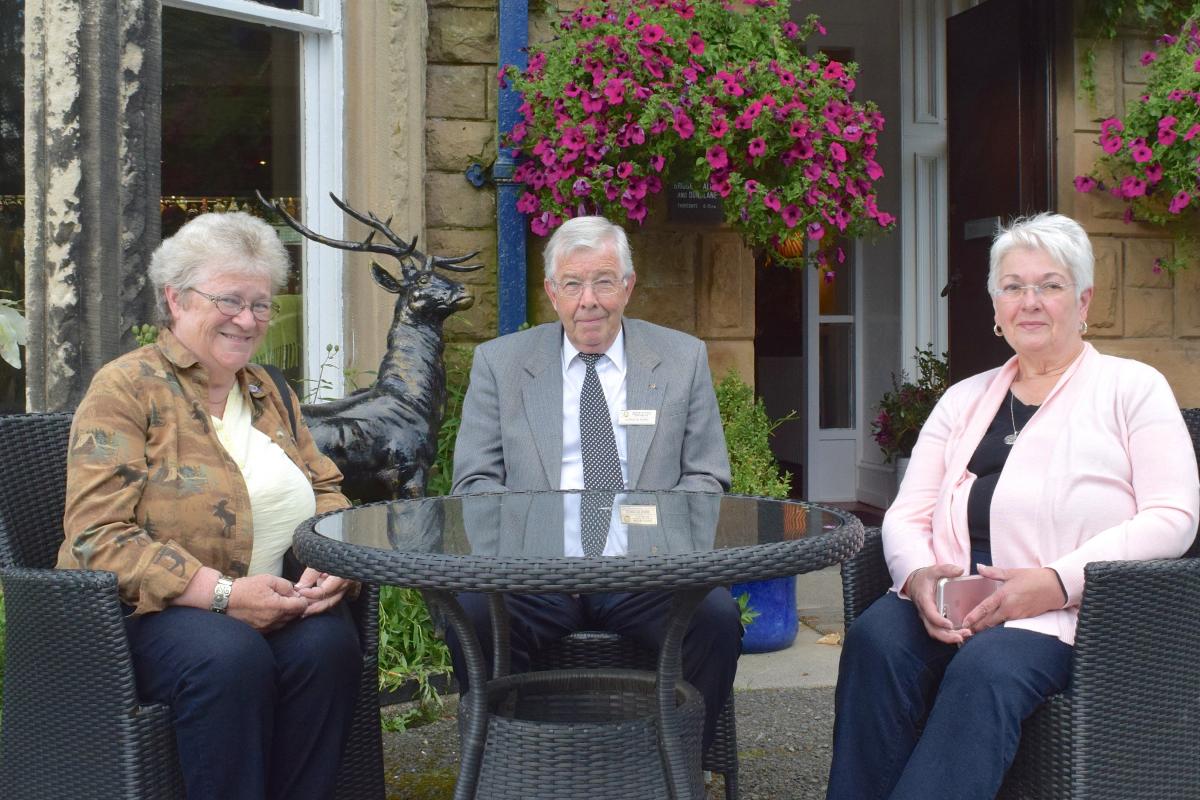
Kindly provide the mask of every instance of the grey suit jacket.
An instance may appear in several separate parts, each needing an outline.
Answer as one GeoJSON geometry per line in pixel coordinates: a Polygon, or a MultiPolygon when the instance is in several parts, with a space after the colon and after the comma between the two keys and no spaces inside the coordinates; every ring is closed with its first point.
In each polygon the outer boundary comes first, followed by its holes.
{"type": "MultiPolygon", "coordinates": [[[[555,322],[498,338],[476,348],[455,449],[453,494],[513,490],[559,489],[562,459],[562,383],[561,358],[562,324],[555,322]]],[[[692,336],[628,317],[623,322],[627,363],[626,390],[628,409],[656,409],[656,425],[627,427],[629,490],[674,490],[721,492],[730,488],[730,468],[704,343],[692,336]]]]}

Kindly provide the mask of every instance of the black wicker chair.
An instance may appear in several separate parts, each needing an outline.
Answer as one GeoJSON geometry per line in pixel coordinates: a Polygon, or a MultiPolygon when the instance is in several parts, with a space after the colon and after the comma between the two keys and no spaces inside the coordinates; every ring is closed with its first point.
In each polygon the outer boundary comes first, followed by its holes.
{"type": "MultiPolygon", "coordinates": [[[[1079,617],[1070,687],[1049,700],[1024,724],[1019,750],[999,795],[1000,799],[1153,800],[1200,797],[1200,602],[1200,558],[1186,558],[1154,561],[1094,562],[1085,567],[1085,591],[1079,617]]],[[[867,528],[863,549],[842,564],[844,613],[847,630],[867,607],[892,586],[884,560],[880,528],[867,528]]],[[[1200,409],[1184,409],[1183,413],[1200,462],[1200,409]]],[[[1195,543],[1187,555],[1196,555],[1195,543]]]]}
{"type": "MultiPolygon", "coordinates": [[[[114,574],[104,571],[53,570],[61,540],[70,413],[0,416],[4,458],[0,460],[0,582],[3,586],[7,621],[3,716],[0,720],[0,796],[17,800],[58,800],[77,797],[182,800],[184,795],[169,707],[138,702],[114,574]]],[[[338,800],[384,798],[382,752],[377,689],[377,588],[366,587],[352,606],[364,652],[360,692],[350,739],[339,772],[338,800]]]]}
{"type": "MultiPolygon", "coordinates": [[[[641,647],[631,640],[613,633],[590,631],[583,631],[564,637],[551,646],[533,655],[531,667],[535,670],[584,668],[655,670],[658,653],[641,647]]],[[[732,691],[718,720],[713,741],[702,757],[702,769],[723,775],[726,800],[737,800],[738,759],[734,700],[732,691]]]]}

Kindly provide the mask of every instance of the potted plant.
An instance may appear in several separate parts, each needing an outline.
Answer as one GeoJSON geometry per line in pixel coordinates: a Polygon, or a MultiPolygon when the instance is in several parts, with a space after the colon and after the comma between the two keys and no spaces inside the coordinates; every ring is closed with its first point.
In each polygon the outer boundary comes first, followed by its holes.
{"type": "Polygon", "coordinates": [[[1179,246],[1173,259],[1160,259],[1155,268],[1173,270],[1186,266],[1200,254],[1200,176],[1196,173],[1200,149],[1200,30],[1195,14],[1200,11],[1200,3],[1193,8],[1193,15],[1177,33],[1161,35],[1153,49],[1145,52],[1140,60],[1147,69],[1147,82],[1143,93],[1129,102],[1123,116],[1103,119],[1098,143],[1104,152],[1090,173],[1075,177],[1074,186],[1079,192],[1106,191],[1125,204],[1124,219],[1127,223],[1138,221],[1165,227],[1173,233],[1179,246]]]}
{"type": "Polygon", "coordinates": [[[505,138],[505,145],[526,157],[513,176],[526,185],[517,207],[529,217],[532,233],[546,235],[570,216],[602,214],[618,222],[645,222],[651,198],[672,181],[682,180],[721,196],[725,219],[752,246],[772,246],[797,235],[813,245],[815,264],[840,257],[820,246],[837,238],[862,236],[891,229],[895,218],[878,207],[874,185],[884,172],[876,160],[878,136],[885,122],[874,103],[851,100],[858,66],[803,52],[805,39],[824,29],[815,14],[799,25],[788,18],[788,5],[771,0],[696,3],[688,0],[591,0],[558,20],[556,39],[531,49],[527,68],[505,67],[500,79],[523,93],[522,118],[505,138]]]}
{"type": "Polygon", "coordinates": [[[898,461],[900,478],[923,425],[948,385],[948,368],[945,352],[939,357],[930,346],[925,349],[917,348],[916,353],[917,373],[915,381],[909,381],[904,373],[892,376],[892,389],[884,393],[878,404],[878,413],[871,425],[871,432],[887,463],[898,461]]]}

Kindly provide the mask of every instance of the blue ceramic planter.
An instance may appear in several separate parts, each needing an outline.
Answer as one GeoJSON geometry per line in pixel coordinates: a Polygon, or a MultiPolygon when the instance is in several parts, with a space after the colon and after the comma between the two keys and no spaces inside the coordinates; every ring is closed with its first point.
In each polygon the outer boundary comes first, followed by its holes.
{"type": "Polygon", "coordinates": [[[796,604],[796,575],[760,581],[735,584],[730,588],[735,599],[743,593],[749,594],[749,606],[760,613],[746,630],[743,639],[743,652],[748,653],[772,652],[790,647],[795,640],[798,629],[798,618],[796,604]]]}

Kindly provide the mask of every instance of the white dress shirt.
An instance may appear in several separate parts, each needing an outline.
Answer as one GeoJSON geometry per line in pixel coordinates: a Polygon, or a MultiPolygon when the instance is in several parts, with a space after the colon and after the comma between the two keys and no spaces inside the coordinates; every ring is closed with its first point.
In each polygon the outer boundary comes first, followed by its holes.
{"type": "MultiPolygon", "coordinates": [[[[563,443],[560,488],[566,490],[585,488],[581,449],[579,412],[581,392],[587,366],[578,356],[579,352],[564,334],[561,350],[563,385],[562,439],[563,443]]],[[[603,389],[614,433],[623,483],[628,484],[628,454],[625,427],[618,424],[620,413],[626,409],[626,361],[622,328],[606,353],[596,363],[597,376],[603,389]]],[[[579,527],[579,496],[566,496],[564,500],[564,556],[584,556],[579,527]]],[[[617,509],[621,495],[616,495],[604,555],[621,555],[627,550],[627,527],[619,523],[617,509]]]]}

